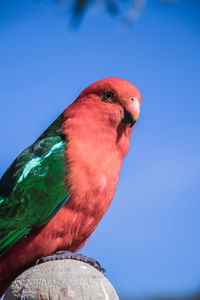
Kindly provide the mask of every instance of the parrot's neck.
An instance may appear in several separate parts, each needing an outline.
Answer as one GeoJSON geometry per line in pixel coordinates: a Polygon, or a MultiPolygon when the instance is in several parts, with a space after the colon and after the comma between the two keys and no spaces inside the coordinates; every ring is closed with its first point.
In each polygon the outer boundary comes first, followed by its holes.
{"type": "MultiPolygon", "coordinates": [[[[116,189],[118,180],[123,159],[128,152],[131,130],[127,126],[121,125],[116,128],[106,117],[109,115],[105,113],[103,115],[96,105],[88,109],[87,105],[81,105],[76,101],[64,112],[63,119],[64,117],[62,128],[67,140],[66,157],[67,168],[69,171],[66,175],[66,184],[72,186],[72,190],[75,190],[81,194],[85,194],[91,189],[103,189],[108,183],[112,185],[113,181],[116,189]]],[[[111,113],[115,114],[118,112],[113,112],[111,113]]]]}

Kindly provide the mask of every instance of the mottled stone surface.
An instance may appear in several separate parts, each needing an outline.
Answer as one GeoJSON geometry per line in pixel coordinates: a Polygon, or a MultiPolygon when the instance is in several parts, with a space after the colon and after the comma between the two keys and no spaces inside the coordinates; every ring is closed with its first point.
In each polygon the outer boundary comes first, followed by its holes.
{"type": "Polygon", "coordinates": [[[119,300],[119,299],[112,285],[105,276],[93,267],[88,264],[78,261],[69,259],[67,260],[62,260],[43,263],[29,269],[20,275],[11,285],[5,295],[5,300],[24,299],[31,300],[35,299],[50,300],[94,300],[119,300]]]}

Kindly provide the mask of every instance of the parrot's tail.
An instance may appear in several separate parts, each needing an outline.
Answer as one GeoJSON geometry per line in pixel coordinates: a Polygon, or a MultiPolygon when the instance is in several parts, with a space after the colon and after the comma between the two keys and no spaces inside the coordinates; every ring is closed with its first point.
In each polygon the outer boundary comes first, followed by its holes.
{"type": "Polygon", "coordinates": [[[9,273],[9,264],[7,265],[6,263],[6,271],[5,269],[5,265],[4,261],[5,261],[4,255],[2,256],[0,256],[0,300],[2,296],[3,296],[10,285],[12,281],[8,280],[7,273],[9,273]]]}
{"type": "Polygon", "coordinates": [[[5,293],[9,286],[9,283],[6,284],[3,279],[1,275],[1,265],[0,268],[0,300],[1,298],[5,293]]]}

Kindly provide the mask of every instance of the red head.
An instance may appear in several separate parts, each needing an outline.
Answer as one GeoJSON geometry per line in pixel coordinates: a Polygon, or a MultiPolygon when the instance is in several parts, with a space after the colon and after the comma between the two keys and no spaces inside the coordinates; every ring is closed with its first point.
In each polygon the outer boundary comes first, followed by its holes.
{"type": "Polygon", "coordinates": [[[104,151],[109,151],[104,149],[106,147],[117,147],[123,157],[128,153],[130,137],[133,127],[138,119],[140,113],[141,95],[137,88],[129,82],[125,80],[117,78],[108,78],[96,82],[84,89],[74,103],[65,110],[64,117],[63,130],[68,138],[68,141],[72,141],[73,138],[79,145],[81,153],[89,153],[91,148],[100,153],[99,155],[101,158],[104,154],[99,152],[104,151]],[[101,147],[97,147],[97,145],[101,145],[101,147]]]}
{"type": "Polygon", "coordinates": [[[112,195],[113,197],[117,183],[123,158],[127,155],[129,147],[130,137],[133,127],[139,116],[140,111],[141,95],[137,88],[127,81],[119,78],[108,78],[96,82],[83,90],[77,99],[64,111],[64,120],[62,129],[67,138],[66,157],[69,172],[66,178],[67,186],[71,185],[71,193],[75,190],[80,195],[84,195],[88,190],[98,188],[104,186],[106,182],[112,182],[112,195]]]}
{"type": "Polygon", "coordinates": [[[96,82],[90,85],[90,86],[83,90],[78,99],[79,103],[83,98],[83,101],[91,102],[91,99],[95,103],[97,107],[101,110],[104,115],[104,119],[110,121],[113,125],[118,127],[120,123],[127,124],[127,126],[131,127],[135,124],[139,117],[141,100],[141,95],[137,88],[129,82],[125,80],[117,78],[108,78],[96,82]]]}

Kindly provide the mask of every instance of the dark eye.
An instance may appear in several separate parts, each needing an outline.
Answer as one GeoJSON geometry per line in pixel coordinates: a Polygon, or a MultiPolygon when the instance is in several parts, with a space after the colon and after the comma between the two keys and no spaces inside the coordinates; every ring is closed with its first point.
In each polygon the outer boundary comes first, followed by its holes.
{"type": "Polygon", "coordinates": [[[108,101],[113,99],[114,97],[113,93],[110,91],[106,91],[104,94],[103,99],[108,101]]]}

